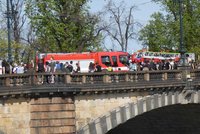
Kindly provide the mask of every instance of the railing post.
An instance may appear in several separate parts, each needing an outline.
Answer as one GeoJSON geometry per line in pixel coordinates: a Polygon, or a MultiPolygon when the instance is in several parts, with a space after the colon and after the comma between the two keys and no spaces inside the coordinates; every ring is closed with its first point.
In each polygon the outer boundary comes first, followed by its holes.
{"type": "Polygon", "coordinates": [[[135,82],[138,82],[138,73],[136,73],[135,76],[135,82]]]}
{"type": "Polygon", "coordinates": [[[131,82],[133,82],[134,77],[133,77],[132,73],[129,77],[131,82]]]}
{"type": "Polygon", "coordinates": [[[191,67],[187,66],[186,67],[185,71],[183,71],[185,74],[185,79],[187,80],[191,78],[191,73],[189,68],[191,67]]]}
{"type": "Polygon", "coordinates": [[[86,83],[86,76],[84,75],[82,75],[82,84],[86,83]]]}
{"type": "Polygon", "coordinates": [[[194,70],[190,72],[191,78],[196,79],[195,71],[194,70]]]}
{"type": "Polygon", "coordinates": [[[90,83],[93,84],[94,84],[94,77],[91,76],[90,79],[90,83]]]}
{"type": "Polygon", "coordinates": [[[187,81],[187,77],[190,76],[190,69],[189,71],[190,67],[186,65],[178,68],[180,69],[178,70],[181,70],[181,77],[183,81],[187,81]]]}
{"type": "Polygon", "coordinates": [[[129,80],[129,74],[125,74],[125,81],[128,82],[129,80]]]}
{"type": "Polygon", "coordinates": [[[110,78],[111,77],[107,74],[106,73],[103,77],[103,82],[106,83],[111,83],[110,78]]]}
{"type": "Polygon", "coordinates": [[[119,83],[119,75],[115,75],[114,78],[115,76],[115,82],[118,83],[119,83]]]}
{"type": "Polygon", "coordinates": [[[6,87],[7,86],[11,86],[10,83],[10,78],[8,77],[6,77],[5,82],[6,87]]]}
{"type": "Polygon", "coordinates": [[[145,71],[144,75],[144,79],[145,81],[149,81],[150,80],[150,76],[149,72],[145,71]]]}
{"type": "Polygon", "coordinates": [[[72,75],[69,74],[65,75],[65,83],[71,83],[71,76],[72,75]]]}
{"type": "Polygon", "coordinates": [[[162,72],[162,80],[167,80],[168,79],[168,75],[165,71],[163,74],[162,72]]]}
{"type": "Polygon", "coordinates": [[[29,78],[29,82],[31,86],[34,86],[36,82],[36,75],[35,77],[34,73],[32,73],[29,78]]]}
{"type": "Polygon", "coordinates": [[[182,78],[182,72],[178,72],[175,76],[176,81],[177,80],[181,80],[182,78]]]}

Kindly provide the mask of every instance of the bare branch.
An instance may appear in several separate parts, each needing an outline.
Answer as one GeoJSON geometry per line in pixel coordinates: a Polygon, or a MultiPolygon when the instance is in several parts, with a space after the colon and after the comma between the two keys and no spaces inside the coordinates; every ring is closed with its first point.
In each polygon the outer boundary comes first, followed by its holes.
{"type": "Polygon", "coordinates": [[[132,6],[129,8],[127,8],[125,4],[124,6],[124,3],[120,3],[120,5],[118,6],[111,0],[110,0],[106,6],[105,7],[105,12],[103,13],[103,17],[107,15],[108,16],[110,16],[109,21],[107,24],[105,21],[107,19],[104,19],[104,25],[108,25],[103,27],[107,28],[103,30],[106,33],[115,41],[116,41],[123,51],[127,51],[129,40],[133,39],[134,35],[136,35],[136,31],[134,31],[134,26],[135,24],[133,18],[133,11],[135,7],[136,6],[132,6]]]}

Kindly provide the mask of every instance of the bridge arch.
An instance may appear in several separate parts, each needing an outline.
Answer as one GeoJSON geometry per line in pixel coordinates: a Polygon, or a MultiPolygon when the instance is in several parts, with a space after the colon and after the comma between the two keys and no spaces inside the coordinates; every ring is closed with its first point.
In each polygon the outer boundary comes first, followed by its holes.
{"type": "Polygon", "coordinates": [[[126,104],[117,108],[116,108],[102,116],[95,119],[77,131],[77,134],[104,134],[110,130],[110,129],[114,128],[118,125],[125,122],[130,119],[135,117],[136,116],[152,110],[155,109],[166,106],[177,104],[179,104],[200,103],[200,91],[188,90],[182,90],[184,91],[177,92],[173,92],[173,91],[160,94],[156,94],[138,98],[136,102],[126,104]]]}

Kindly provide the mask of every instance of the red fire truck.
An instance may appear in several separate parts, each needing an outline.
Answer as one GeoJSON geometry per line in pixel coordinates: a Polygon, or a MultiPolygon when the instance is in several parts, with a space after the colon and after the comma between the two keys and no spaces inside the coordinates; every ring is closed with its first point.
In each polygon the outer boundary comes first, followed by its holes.
{"type": "Polygon", "coordinates": [[[129,58],[129,54],[126,52],[85,52],[81,53],[42,53],[38,54],[38,59],[43,59],[44,63],[48,62],[52,62],[51,61],[52,58],[55,62],[57,61],[64,64],[67,62],[70,63],[70,61],[73,61],[73,64],[71,65],[75,66],[76,63],[79,63],[81,70],[81,72],[88,72],[89,70],[89,66],[90,62],[95,63],[93,64],[98,63],[101,67],[103,69],[108,69],[108,67],[112,67],[112,70],[115,71],[127,71],[129,70],[128,66],[129,58]]]}
{"type": "MultiPolygon", "coordinates": [[[[131,55],[131,58],[132,62],[136,62],[136,63],[140,62],[144,62],[145,60],[148,61],[152,59],[154,59],[155,62],[159,62],[163,60],[170,60],[170,59],[175,61],[179,61],[180,59],[180,53],[164,52],[159,52],[143,51],[144,52],[138,51],[140,52],[135,52],[135,53],[131,55]]],[[[191,60],[195,61],[195,54],[193,53],[186,53],[186,55],[187,59],[191,59],[191,60]]]]}

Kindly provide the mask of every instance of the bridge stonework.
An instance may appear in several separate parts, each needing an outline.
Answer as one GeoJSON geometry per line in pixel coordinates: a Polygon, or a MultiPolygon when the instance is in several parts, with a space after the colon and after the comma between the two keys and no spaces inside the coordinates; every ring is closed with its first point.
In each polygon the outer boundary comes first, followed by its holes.
{"type": "Polygon", "coordinates": [[[75,108],[73,98],[69,98],[55,97],[51,98],[47,97],[44,98],[32,99],[30,103],[30,134],[45,134],[49,133],[56,134],[54,133],[64,134],[68,134],[75,133],[76,130],[75,125],[75,108]]]}
{"type": "Polygon", "coordinates": [[[135,102],[139,96],[145,96],[149,93],[145,92],[132,92],[128,93],[118,93],[110,94],[92,95],[79,95],[75,96],[76,115],[76,124],[77,130],[79,129],[90,122],[91,122],[91,120],[102,115],[102,114],[112,110],[113,109],[120,106],[131,102],[135,102]]]}
{"type": "Polygon", "coordinates": [[[44,97],[40,98],[26,99],[24,98],[12,99],[1,101],[0,108],[0,134],[44,134],[51,133],[68,134],[75,133],[76,130],[75,125],[75,107],[74,103],[73,98],[69,97],[64,98],[62,97],[55,97],[51,98],[47,97],[44,97]]]}
{"type": "Polygon", "coordinates": [[[110,130],[110,129],[114,128],[118,125],[125,122],[130,119],[135,117],[136,116],[154,109],[161,107],[177,104],[199,103],[200,103],[200,91],[188,91],[190,90],[184,91],[184,90],[181,92],[170,92],[159,94],[150,95],[142,97],[140,97],[134,102],[128,102],[128,103],[115,108],[112,110],[101,116],[91,121],[86,125],[77,131],[78,134],[104,134],[110,130]]]}
{"type": "Polygon", "coordinates": [[[16,99],[2,100],[0,102],[0,134],[25,134],[30,133],[30,128],[29,124],[30,120],[30,102],[23,98],[18,98],[20,99],[16,99]]]}
{"type": "Polygon", "coordinates": [[[122,72],[111,72],[76,74],[67,74],[65,73],[55,74],[55,83],[50,84],[45,82],[45,78],[49,77],[52,74],[22,74],[4,75],[0,76],[0,134],[44,134],[48,133],[55,134],[71,134],[75,133],[82,134],[103,134],[120,124],[140,114],[157,108],[175,104],[200,103],[200,82],[200,70],[192,70],[189,72],[179,70],[168,70],[166,71],[160,71],[122,72]],[[44,78],[43,84],[37,78],[44,78]]]}

